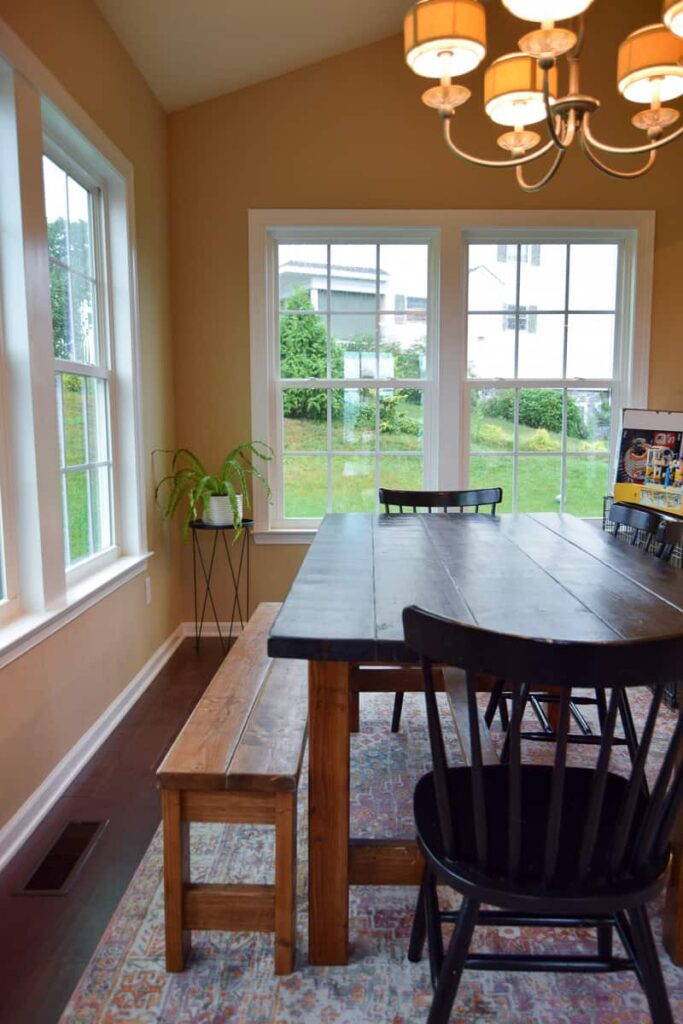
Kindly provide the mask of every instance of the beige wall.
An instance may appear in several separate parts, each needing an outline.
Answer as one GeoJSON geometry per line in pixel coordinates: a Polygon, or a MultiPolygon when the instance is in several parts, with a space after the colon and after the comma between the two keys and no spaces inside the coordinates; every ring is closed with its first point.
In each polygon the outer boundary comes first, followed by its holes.
{"type": "MultiPolygon", "coordinates": [[[[0,0],[0,17],[4,19],[134,165],[140,309],[144,447],[146,462],[153,447],[169,445],[174,439],[172,373],[170,350],[168,259],[167,123],[165,114],[104,21],[93,0],[0,0]]],[[[135,579],[0,672],[0,826],[10,817],[77,740],[117,696],[180,621],[177,555],[173,554],[168,533],[153,508],[149,479],[147,513],[150,548],[156,552],[150,563],[153,593],[152,606],[145,605],[143,578],[135,579]]]]}
{"type": "MultiPolygon", "coordinates": [[[[478,170],[458,161],[445,150],[435,113],[425,109],[418,98],[425,85],[404,67],[400,39],[396,37],[172,115],[170,119],[173,330],[177,391],[177,432],[179,440],[217,459],[226,446],[250,436],[247,211],[251,208],[633,208],[657,210],[656,273],[650,388],[651,405],[683,409],[683,378],[680,372],[683,306],[680,269],[683,264],[683,205],[681,199],[683,144],[666,151],[645,180],[618,183],[599,174],[576,151],[569,154],[557,180],[541,194],[525,196],[517,189],[512,172],[478,170]]],[[[618,128],[636,109],[615,96],[616,42],[642,23],[658,20],[659,3],[624,0],[618,4],[598,3],[590,11],[583,89],[607,100],[594,123],[611,141],[641,136],[618,128]],[[603,55],[600,40],[612,40],[603,55]]],[[[281,599],[306,548],[256,547],[254,589],[256,600],[281,599]]],[[[496,155],[494,126],[481,130],[484,119],[476,93],[457,121],[464,125],[462,139],[484,155],[496,155]]],[[[490,53],[501,54],[517,36],[520,24],[497,5],[489,5],[490,53]]]]}

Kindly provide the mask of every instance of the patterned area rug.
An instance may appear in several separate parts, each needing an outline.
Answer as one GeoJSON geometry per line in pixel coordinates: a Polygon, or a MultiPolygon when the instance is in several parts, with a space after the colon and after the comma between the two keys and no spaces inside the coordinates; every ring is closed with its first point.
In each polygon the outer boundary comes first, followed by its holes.
{"type": "MultiPolygon", "coordinates": [[[[295,1024],[422,1024],[431,1001],[427,961],[412,965],[405,956],[417,889],[369,887],[352,887],[350,902],[351,959],[347,967],[312,967],[307,963],[305,789],[302,784],[299,825],[298,934],[297,970],[289,977],[273,976],[272,937],[262,934],[203,932],[193,934],[193,950],[185,973],[171,976],[164,971],[162,859],[161,835],[158,831],[61,1018],[61,1024],[295,1024]]],[[[650,1020],[645,999],[633,973],[602,975],[521,974],[465,971],[451,1021],[477,1024],[645,1024],[650,1020]]],[[[353,835],[412,835],[411,801],[414,782],[430,763],[421,695],[407,695],[400,734],[389,733],[392,696],[364,695],[361,699],[361,733],[352,740],[352,831],[353,835]]],[[[192,877],[199,881],[272,881],[272,837],[267,827],[205,825],[192,827],[192,877]]],[[[579,930],[478,929],[474,947],[482,951],[587,951],[594,948],[594,933],[579,930]]],[[[659,943],[674,1019],[683,1021],[683,969],[674,967],[659,943]]],[[[660,943],[660,905],[650,908],[654,927],[660,943]]],[[[673,714],[663,711],[663,727],[673,720],[673,714]]]]}

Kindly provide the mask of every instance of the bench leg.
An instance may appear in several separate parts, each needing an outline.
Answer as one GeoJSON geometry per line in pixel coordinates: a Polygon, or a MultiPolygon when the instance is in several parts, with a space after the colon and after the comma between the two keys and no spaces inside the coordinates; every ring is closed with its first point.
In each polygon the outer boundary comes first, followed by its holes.
{"type": "Polygon", "coordinates": [[[296,841],[297,805],[296,792],[280,792],[276,797],[275,899],[275,973],[279,975],[291,973],[294,968],[296,941],[296,841]]]}
{"type": "Polygon", "coordinates": [[[189,848],[189,823],[181,821],[181,791],[163,788],[162,797],[164,869],[166,968],[168,972],[179,972],[184,970],[186,957],[190,949],[191,932],[183,927],[183,892],[190,879],[189,848]]]}

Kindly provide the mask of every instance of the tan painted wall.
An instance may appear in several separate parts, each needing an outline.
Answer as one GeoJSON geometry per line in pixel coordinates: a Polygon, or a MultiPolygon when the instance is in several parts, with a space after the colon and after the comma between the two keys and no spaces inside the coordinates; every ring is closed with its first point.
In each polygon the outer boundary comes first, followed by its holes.
{"type": "MultiPolygon", "coordinates": [[[[425,85],[404,67],[400,39],[396,37],[174,114],[170,117],[173,330],[177,391],[177,437],[215,459],[229,445],[250,435],[247,211],[251,208],[636,208],[657,210],[656,274],[649,402],[663,408],[683,408],[681,267],[683,263],[682,144],[662,154],[657,167],[641,182],[616,182],[599,174],[576,152],[570,153],[556,181],[539,195],[525,196],[517,189],[512,172],[477,170],[450,157],[440,138],[436,115],[422,106],[419,97],[425,85]]],[[[606,99],[595,123],[611,141],[637,136],[630,127],[626,134],[609,123],[627,120],[636,109],[615,96],[616,43],[632,29],[659,18],[660,3],[622,0],[617,4],[601,0],[590,11],[583,89],[606,99]],[[600,43],[611,40],[603,55],[600,43]]],[[[306,548],[255,548],[254,594],[257,601],[282,598],[306,548]]],[[[478,151],[495,157],[495,128],[486,126],[477,92],[457,120],[465,125],[461,138],[478,151]]],[[[488,4],[490,52],[497,55],[509,48],[521,25],[497,5],[488,4]]]]}
{"type": "MultiPolygon", "coordinates": [[[[141,337],[144,449],[148,459],[151,449],[174,442],[173,399],[169,314],[168,247],[167,128],[165,114],[101,16],[93,0],[0,0],[0,15],[134,164],[141,337]]],[[[0,826],[10,817],[77,740],[115,698],[180,622],[178,563],[169,534],[153,508],[149,479],[147,513],[150,548],[157,552],[149,564],[153,590],[152,606],[145,605],[143,578],[135,579],[27,654],[0,671],[0,826]]]]}

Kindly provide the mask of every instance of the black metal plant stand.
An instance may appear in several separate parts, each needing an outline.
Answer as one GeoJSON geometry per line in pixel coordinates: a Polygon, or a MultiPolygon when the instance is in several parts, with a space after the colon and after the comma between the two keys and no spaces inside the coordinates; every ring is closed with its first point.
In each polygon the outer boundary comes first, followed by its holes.
{"type": "Polygon", "coordinates": [[[195,646],[198,651],[209,603],[223,652],[227,653],[233,638],[236,611],[242,628],[249,615],[249,532],[254,520],[243,519],[241,536],[235,542],[228,536],[235,531],[233,526],[215,526],[200,520],[194,520],[189,524],[192,531],[195,646]],[[232,606],[227,637],[221,629],[220,621],[211,587],[217,552],[220,552],[219,537],[221,541],[232,583],[233,592],[232,606]],[[240,585],[243,569],[246,573],[246,602],[244,615],[240,598],[240,585]],[[203,578],[204,590],[199,614],[199,592],[197,574],[198,565],[203,578]],[[203,551],[199,536],[205,532],[213,534],[211,542],[205,546],[207,550],[203,551]]]}

